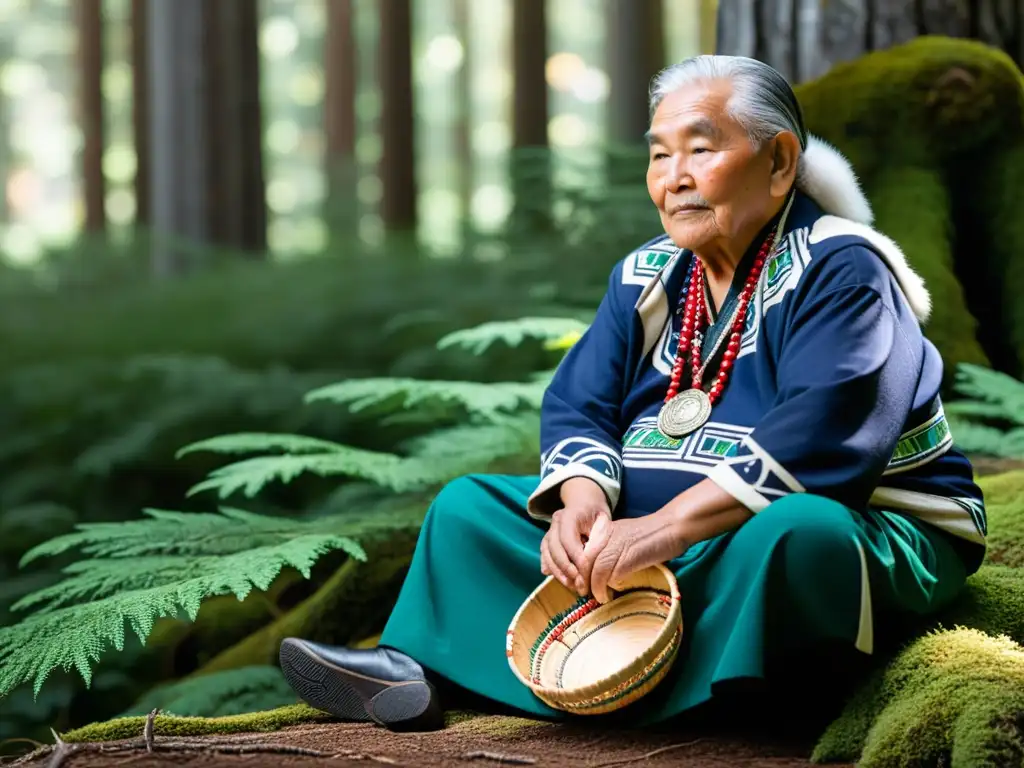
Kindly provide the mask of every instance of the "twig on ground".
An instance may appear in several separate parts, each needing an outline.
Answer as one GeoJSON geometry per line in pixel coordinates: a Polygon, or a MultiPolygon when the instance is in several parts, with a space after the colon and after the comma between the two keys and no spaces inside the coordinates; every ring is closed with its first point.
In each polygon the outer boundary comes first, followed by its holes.
{"type": "Polygon", "coordinates": [[[531,758],[484,751],[474,751],[463,754],[463,759],[473,760],[477,759],[492,760],[511,765],[534,765],[537,761],[531,758]]]}
{"type": "Polygon", "coordinates": [[[687,742],[670,745],[654,750],[642,755],[630,758],[626,758],[605,762],[590,766],[590,768],[608,768],[612,766],[622,765],[649,759],[663,753],[700,743],[704,739],[698,739],[687,742]]]}
{"type": "Polygon", "coordinates": [[[154,721],[157,714],[160,710],[160,707],[155,707],[147,716],[143,732],[143,736],[146,746],[147,754],[152,752],[154,733],[154,721]]]}
{"type": "Polygon", "coordinates": [[[154,744],[154,748],[163,751],[200,751],[219,752],[235,754],[262,753],[271,753],[317,757],[332,757],[332,753],[319,750],[284,744],[262,743],[239,744],[221,743],[203,743],[178,741],[154,744]]]}
{"type": "Polygon", "coordinates": [[[51,727],[51,732],[54,736],[55,742],[54,750],[51,759],[48,764],[48,768],[59,768],[64,759],[73,750],[59,736],[51,727]]]}

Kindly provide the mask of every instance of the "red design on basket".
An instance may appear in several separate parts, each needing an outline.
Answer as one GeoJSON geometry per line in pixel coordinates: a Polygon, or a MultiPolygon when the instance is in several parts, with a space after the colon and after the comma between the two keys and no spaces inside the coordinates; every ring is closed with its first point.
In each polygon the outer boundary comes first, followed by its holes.
{"type": "Polygon", "coordinates": [[[592,598],[574,610],[561,620],[546,638],[535,654],[533,683],[540,684],[539,669],[541,661],[547,649],[555,642],[560,640],[566,629],[584,616],[588,614],[600,605],[596,599],[592,598]]]}

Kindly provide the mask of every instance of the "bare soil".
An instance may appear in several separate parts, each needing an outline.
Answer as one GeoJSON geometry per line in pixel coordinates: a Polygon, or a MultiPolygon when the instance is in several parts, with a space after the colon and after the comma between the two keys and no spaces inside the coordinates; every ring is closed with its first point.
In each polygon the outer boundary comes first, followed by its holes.
{"type": "Polygon", "coordinates": [[[158,735],[152,740],[150,753],[143,739],[87,745],[68,744],[57,761],[52,747],[40,750],[17,761],[14,765],[65,768],[176,766],[233,766],[289,768],[304,765],[357,766],[375,765],[422,766],[556,766],[560,768],[610,768],[614,766],[717,768],[808,768],[811,748],[807,743],[767,744],[761,739],[748,741],[713,734],[604,731],[586,727],[548,724],[504,716],[483,716],[449,725],[445,730],[430,733],[398,734],[367,724],[325,723],[294,726],[277,732],[182,738],[158,735]]]}

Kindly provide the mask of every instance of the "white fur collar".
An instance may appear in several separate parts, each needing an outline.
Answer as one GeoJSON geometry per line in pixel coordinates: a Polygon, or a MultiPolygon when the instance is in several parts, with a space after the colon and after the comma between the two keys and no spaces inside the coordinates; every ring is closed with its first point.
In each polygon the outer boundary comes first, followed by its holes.
{"type": "Polygon", "coordinates": [[[848,160],[836,149],[817,137],[810,135],[807,148],[804,152],[796,183],[798,188],[816,202],[827,215],[816,222],[809,236],[810,243],[815,243],[830,237],[844,235],[860,236],[869,241],[889,267],[919,322],[925,323],[930,316],[931,298],[923,280],[910,266],[902,250],[893,240],[870,226],[874,219],[871,207],[848,160]]]}

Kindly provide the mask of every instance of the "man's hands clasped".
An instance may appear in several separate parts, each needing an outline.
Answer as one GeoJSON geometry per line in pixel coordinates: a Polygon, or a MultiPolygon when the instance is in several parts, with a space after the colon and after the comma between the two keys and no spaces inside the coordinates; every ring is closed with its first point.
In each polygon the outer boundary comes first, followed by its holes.
{"type": "Polygon", "coordinates": [[[541,544],[541,572],[547,575],[552,575],[568,588],[582,595],[591,594],[603,604],[610,599],[609,589],[634,572],[653,565],[663,563],[682,554],[686,545],[660,515],[613,520],[607,503],[589,502],[569,503],[554,513],[549,529],[541,544]]]}

